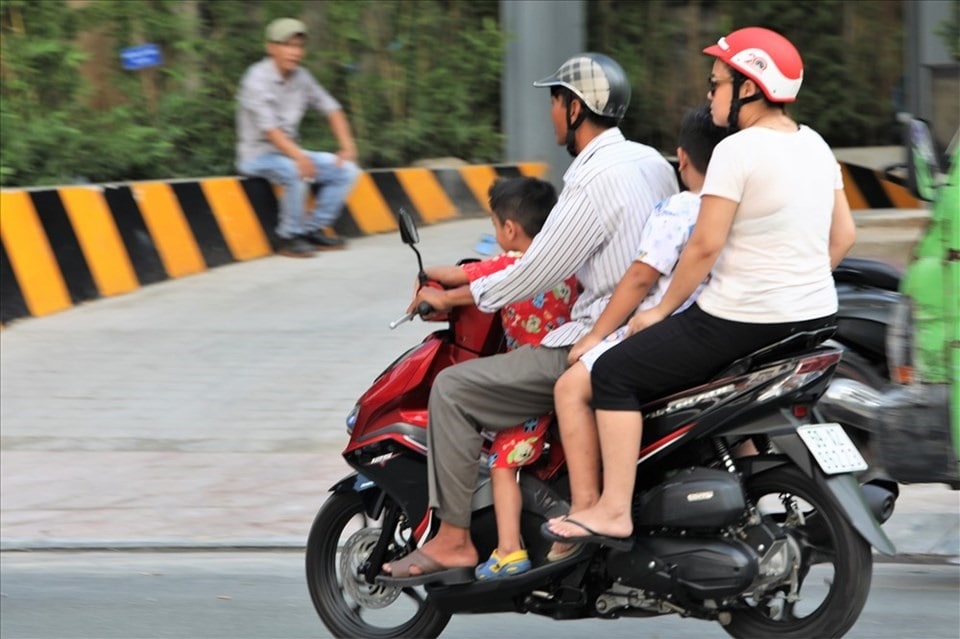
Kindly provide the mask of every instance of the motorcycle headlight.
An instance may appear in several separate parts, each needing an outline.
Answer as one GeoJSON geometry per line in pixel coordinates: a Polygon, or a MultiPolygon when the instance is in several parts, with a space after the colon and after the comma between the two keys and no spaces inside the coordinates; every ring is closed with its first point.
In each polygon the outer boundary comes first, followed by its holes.
{"type": "Polygon", "coordinates": [[[886,334],[886,345],[888,368],[890,378],[894,383],[907,385],[918,381],[915,366],[916,361],[914,339],[913,303],[909,298],[905,298],[893,308],[891,322],[886,334]]]}
{"type": "Polygon", "coordinates": [[[346,419],[346,423],[347,431],[348,435],[351,435],[357,421],[360,409],[360,405],[358,402],[353,408],[348,415],[346,419]]]}

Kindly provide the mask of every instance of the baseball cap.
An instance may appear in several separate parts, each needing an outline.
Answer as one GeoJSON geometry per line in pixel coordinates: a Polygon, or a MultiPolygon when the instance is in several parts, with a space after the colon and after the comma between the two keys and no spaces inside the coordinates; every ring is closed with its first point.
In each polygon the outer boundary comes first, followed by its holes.
{"type": "Polygon", "coordinates": [[[302,21],[291,18],[279,18],[272,21],[266,28],[266,38],[268,42],[281,43],[287,42],[292,37],[298,35],[307,36],[307,31],[306,26],[302,21]]]}

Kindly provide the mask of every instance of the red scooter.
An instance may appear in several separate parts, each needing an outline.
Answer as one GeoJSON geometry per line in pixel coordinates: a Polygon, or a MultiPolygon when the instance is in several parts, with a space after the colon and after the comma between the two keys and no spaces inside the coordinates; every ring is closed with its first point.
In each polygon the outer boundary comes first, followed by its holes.
{"type": "MultiPolygon", "coordinates": [[[[377,582],[382,564],[401,557],[428,540],[436,525],[427,506],[427,406],[432,379],[446,366],[502,351],[503,337],[498,314],[481,313],[471,305],[439,316],[424,307],[394,323],[393,327],[417,315],[448,324],[396,359],[362,396],[346,420],[350,439],[342,455],[356,471],[336,484],[317,515],[306,543],[306,573],[313,604],[334,637],[438,637],[453,614],[519,612],[564,619],[639,617],[673,614],[717,621],[732,637],[840,637],[854,624],[867,598],[872,571],[871,545],[887,555],[895,552],[854,478],[867,466],[839,424],[812,424],[812,407],[826,388],[841,356],[839,349],[821,345],[832,331],[799,334],[737,361],[710,382],[644,405],[644,430],[633,509],[634,533],[630,551],[589,544],[559,562],[545,560],[551,543],[540,536],[542,522],[567,512],[569,491],[562,448],[553,428],[543,456],[518,474],[524,502],[520,528],[534,567],[524,574],[498,580],[402,587],[377,582]],[[748,440],[761,454],[739,458],[732,452],[748,440]]],[[[498,542],[490,484],[483,459],[474,498],[471,536],[480,556],[487,556],[498,542]]],[[[401,239],[415,250],[424,282],[417,231],[410,217],[400,212],[401,239]]]]}

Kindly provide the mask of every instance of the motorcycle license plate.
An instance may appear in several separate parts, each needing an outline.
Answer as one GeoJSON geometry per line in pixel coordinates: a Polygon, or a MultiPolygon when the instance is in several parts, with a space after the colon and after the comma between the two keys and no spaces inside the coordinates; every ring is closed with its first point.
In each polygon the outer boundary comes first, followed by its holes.
{"type": "Polygon", "coordinates": [[[827,475],[862,471],[867,469],[868,465],[840,424],[833,423],[798,426],[797,430],[799,435],[823,471],[827,475]]]}

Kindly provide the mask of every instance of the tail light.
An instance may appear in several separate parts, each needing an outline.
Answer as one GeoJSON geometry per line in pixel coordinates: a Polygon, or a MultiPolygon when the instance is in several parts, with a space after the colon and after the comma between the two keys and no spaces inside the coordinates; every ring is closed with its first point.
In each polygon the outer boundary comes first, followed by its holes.
{"type": "Polygon", "coordinates": [[[909,298],[904,298],[893,308],[891,320],[886,336],[886,346],[889,376],[894,383],[906,385],[916,381],[915,354],[913,316],[913,304],[909,298]]]}
{"type": "Polygon", "coordinates": [[[758,401],[764,401],[776,398],[803,387],[812,381],[822,376],[839,362],[841,355],[841,351],[830,351],[814,356],[806,357],[800,361],[793,373],[785,377],[773,385],[758,396],[758,401]]]}

